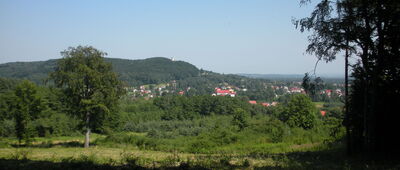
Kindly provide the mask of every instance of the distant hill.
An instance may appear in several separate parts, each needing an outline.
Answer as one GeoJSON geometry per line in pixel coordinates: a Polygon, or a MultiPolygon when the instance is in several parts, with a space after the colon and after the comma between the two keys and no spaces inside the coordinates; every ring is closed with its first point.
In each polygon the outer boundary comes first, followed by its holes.
{"type": "MultiPolygon", "coordinates": [[[[161,57],[155,57],[146,59],[138,60],[119,59],[111,58],[105,58],[106,62],[112,63],[114,70],[119,74],[119,78],[131,86],[146,85],[151,84],[155,85],[167,83],[173,85],[170,90],[173,91],[186,91],[190,88],[188,95],[208,95],[212,93],[216,87],[224,87],[228,86],[252,89],[249,93],[258,95],[267,93],[257,90],[265,90],[265,85],[270,81],[263,79],[250,78],[238,75],[230,74],[221,74],[210,71],[200,70],[193,65],[183,61],[173,61],[169,59],[161,57]]],[[[16,62],[0,64],[0,78],[23,79],[27,79],[35,82],[38,84],[43,84],[44,80],[48,77],[48,73],[52,72],[55,68],[58,60],[52,59],[54,60],[30,62],[16,62]]],[[[6,84],[4,88],[7,88],[6,84]]]]}
{"type": "MultiPolygon", "coordinates": [[[[304,75],[305,74],[252,74],[240,73],[236,75],[238,75],[247,77],[251,78],[266,79],[270,80],[287,81],[300,81],[303,79],[304,75]]],[[[344,80],[344,76],[342,76],[338,74],[336,75],[332,74],[332,75],[327,74],[323,74],[319,76],[326,81],[339,81],[344,80]]]]}
{"type": "Polygon", "coordinates": [[[252,78],[268,79],[271,80],[301,80],[304,76],[304,74],[252,74],[240,73],[236,75],[239,75],[252,78]]]}
{"type": "Polygon", "coordinates": [[[58,61],[53,59],[51,60],[46,61],[24,62],[13,62],[2,64],[0,64],[0,77],[12,78],[17,79],[27,79],[35,82],[39,84],[43,83],[44,79],[47,78],[49,72],[53,71],[57,62],[58,61]]]}
{"type": "MultiPolygon", "coordinates": [[[[191,64],[183,61],[173,61],[169,59],[161,57],[156,57],[140,60],[117,59],[113,58],[105,58],[105,61],[112,63],[114,69],[119,75],[121,80],[125,81],[130,85],[153,84],[168,82],[172,80],[180,80],[200,75],[200,70],[191,64]]],[[[0,64],[0,77],[20,79],[27,79],[35,82],[41,85],[47,77],[49,73],[53,71],[56,66],[58,59],[51,59],[53,60],[29,62],[15,62],[0,64]]]]}

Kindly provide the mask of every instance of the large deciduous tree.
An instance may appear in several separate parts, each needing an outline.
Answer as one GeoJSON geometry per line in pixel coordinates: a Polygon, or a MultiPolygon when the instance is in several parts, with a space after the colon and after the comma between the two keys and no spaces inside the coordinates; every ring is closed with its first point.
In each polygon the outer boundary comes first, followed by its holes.
{"type": "Polygon", "coordinates": [[[104,122],[108,119],[113,118],[112,114],[117,105],[118,100],[123,93],[121,82],[118,79],[116,73],[113,72],[111,64],[104,61],[104,56],[107,54],[89,46],[79,46],[77,47],[71,47],[60,53],[64,57],[58,61],[58,64],[54,72],[50,74],[50,79],[54,80],[54,83],[57,87],[62,88],[64,96],[64,101],[69,107],[71,113],[81,118],[82,121],[86,130],[84,147],[89,147],[91,129],[101,126],[104,126],[104,122]]]}
{"type": "MultiPolygon", "coordinates": [[[[347,130],[348,151],[350,154],[361,153],[373,156],[379,155],[384,156],[398,156],[400,152],[399,140],[396,135],[398,128],[398,106],[400,99],[400,7],[400,1],[396,0],[320,0],[310,16],[299,20],[295,20],[295,24],[303,31],[308,30],[313,32],[309,37],[308,52],[317,56],[319,60],[331,61],[335,59],[337,54],[345,54],[345,63],[346,83],[347,81],[347,74],[348,58],[353,56],[356,61],[352,67],[354,80],[352,84],[351,94],[346,99],[346,112],[345,123],[347,130]]],[[[310,2],[310,0],[301,0],[302,3],[310,2]]]]}

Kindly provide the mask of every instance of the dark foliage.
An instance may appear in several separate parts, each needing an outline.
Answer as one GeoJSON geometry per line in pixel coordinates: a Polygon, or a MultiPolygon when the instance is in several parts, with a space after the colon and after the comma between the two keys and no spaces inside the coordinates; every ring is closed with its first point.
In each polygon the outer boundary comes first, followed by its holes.
{"type": "MultiPolygon", "coordinates": [[[[319,60],[323,60],[328,62],[334,60],[339,52],[344,52],[348,55],[356,57],[357,62],[353,66],[353,73],[354,81],[352,85],[352,89],[345,122],[347,129],[348,148],[349,153],[356,154],[366,154],[373,157],[383,155],[389,158],[398,155],[400,151],[399,141],[395,135],[397,133],[398,103],[400,99],[400,5],[400,1],[394,0],[366,0],[362,1],[356,0],[343,0],[333,1],[321,0],[309,17],[295,21],[296,26],[299,26],[301,31],[309,30],[314,32],[309,37],[310,43],[306,51],[315,54],[319,60]]],[[[311,0],[302,0],[303,4],[311,0]]]]}
{"type": "Polygon", "coordinates": [[[221,115],[230,115],[234,113],[234,108],[241,108],[245,110],[250,110],[250,105],[247,101],[240,98],[236,98],[219,96],[195,96],[191,97],[179,96],[164,96],[166,97],[156,98],[153,103],[165,112],[165,113],[162,117],[163,120],[176,120],[193,119],[200,116],[206,116],[218,114],[221,115]]]}

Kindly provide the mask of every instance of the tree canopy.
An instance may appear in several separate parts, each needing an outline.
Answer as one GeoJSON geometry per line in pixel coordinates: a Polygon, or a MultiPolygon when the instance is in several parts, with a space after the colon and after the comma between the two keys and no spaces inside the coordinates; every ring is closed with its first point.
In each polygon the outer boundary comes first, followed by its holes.
{"type": "Polygon", "coordinates": [[[54,80],[54,84],[58,87],[63,89],[64,101],[69,107],[70,113],[78,116],[83,120],[86,130],[85,147],[89,147],[89,137],[91,130],[102,126],[108,123],[107,121],[112,118],[113,110],[116,108],[118,99],[123,93],[121,82],[118,79],[116,73],[113,72],[111,64],[104,61],[104,56],[107,54],[89,46],[79,46],[77,47],[71,47],[60,53],[63,57],[58,63],[54,72],[50,74],[50,78],[54,80]]]}
{"type": "Polygon", "coordinates": [[[29,143],[31,136],[33,136],[32,132],[33,130],[31,125],[31,121],[39,116],[42,110],[44,110],[44,106],[42,100],[38,94],[36,84],[26,80],[19,84],[14,91],[14,95],[12,104],[11,109],[12,114],[16,122],[15,126],[16,128],[16,134],[19,141],[24,140],[29,143]]]}
{"type": "Polygon", "coordinates": [[[292,96],[280,116],[280,119],[284,122],[286,122],[289,126],[294,127],[300,127],[305,129],[309,129],[313,128],[316,120],[316,110],[315,106],[307,95],[301,94],[297,94],[292,96]]]}
{"type": "MultiPolygon", "coordinates": [[[[349,56],[355,57],[356,61],[352,66],[354,80],[352,85],[352,89],[345,122],[347,129],[347,135],[349,153],[364,153],[372,156],[381,155],[389,156],[400,154],[400,148],[395,136],[397,125],[396,113],[398,102],[400,98],[400,7],[400,1],[396,0],[338,0],[334,1],[322,0],[319,2],[310,16],[299,20],[294,20],[296,25],[302,32],[307,30],[312,32],[309,38],[308,52],[317,56],[319,60],[323,60],[327,62],[334,60],[338,54],[345,52],[346,62],[349,56]]],[[[305,3],[310,2],[310,0],[302,0],[301,3],[305,3]]]]}

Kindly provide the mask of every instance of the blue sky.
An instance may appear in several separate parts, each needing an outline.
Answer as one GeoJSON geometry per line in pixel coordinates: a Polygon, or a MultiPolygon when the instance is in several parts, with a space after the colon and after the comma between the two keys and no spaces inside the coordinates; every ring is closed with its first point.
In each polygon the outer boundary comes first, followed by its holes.
{"type": "MultiPolygon", "coordinates": [[[[305,54],[307,43],[307,33],[301,33],[290,23],[293,17],[300,18],[309,15],[313,6],[301,7],[297,0],[284,0],[280,1],[264,0],[145,0],[108,1],[104,0],[70,0],[66,1],[42,0],[29,1],[13,0],[0,0],[0,63],[19,61],[35,61],[60,58],[60,52],[70,46],[85,45],[90,45],[108,53],[108,57],[132,59],[141,59],[158,56],[173,57],[178,60],[186,61],[204,69],[224,73],[303,74],[313,69],[316,59],[312,56],[305,54]]],[[[321,63],[316,71],[320,74],[343,74],[343,56],[338,56],[338,60],[328,64],[321,63]]]]}

